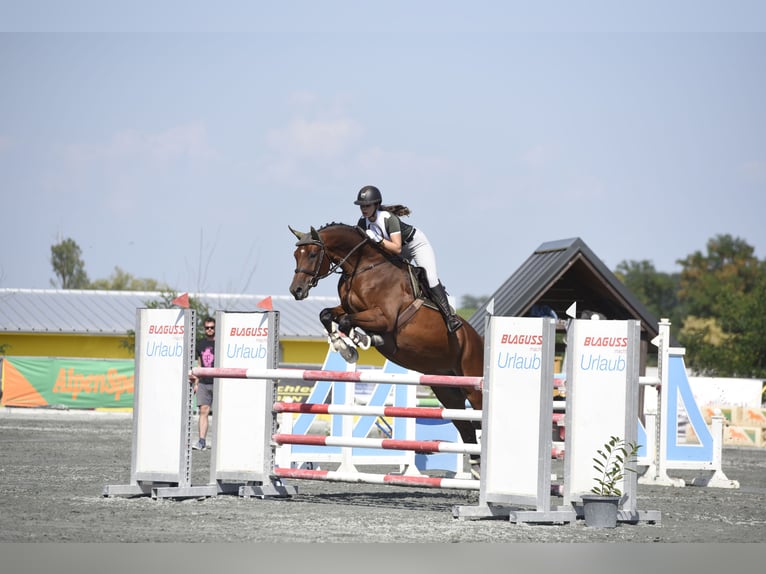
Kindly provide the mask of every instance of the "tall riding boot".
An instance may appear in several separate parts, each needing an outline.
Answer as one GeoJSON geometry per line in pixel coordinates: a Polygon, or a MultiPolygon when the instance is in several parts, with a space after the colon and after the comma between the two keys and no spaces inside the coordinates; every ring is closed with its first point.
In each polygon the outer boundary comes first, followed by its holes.
{"type": "Polygon", "coordinates": [[[450,306],[446,292],[442,284],[438,282],[438,284],[430,288],[435,302],[444,317],[449,332],[454,332],[462,326],[462,321],[453,311],[450,306]]]}

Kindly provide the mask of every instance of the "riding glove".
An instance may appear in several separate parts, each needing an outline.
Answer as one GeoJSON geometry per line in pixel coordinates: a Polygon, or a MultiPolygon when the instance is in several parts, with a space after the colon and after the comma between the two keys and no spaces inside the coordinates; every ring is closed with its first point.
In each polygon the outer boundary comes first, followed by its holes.
{"type": "Polygon", "coordinates": [[[383,239],[381,235],[374,230],[372,229],[368,229],[367,228],[366,233],[370,240],[371,240],[376,243],[380,243],[383,239]]]}

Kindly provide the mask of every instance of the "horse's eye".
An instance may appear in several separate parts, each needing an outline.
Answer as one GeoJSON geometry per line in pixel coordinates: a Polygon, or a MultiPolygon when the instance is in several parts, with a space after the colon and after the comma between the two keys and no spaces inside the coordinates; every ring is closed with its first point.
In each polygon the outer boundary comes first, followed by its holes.
{"type": "Polygon", "coordinates": [[[317,257],[317,253],[313,252],[309,254],[309,258],[311,258],[312,259],[317,257]]]}

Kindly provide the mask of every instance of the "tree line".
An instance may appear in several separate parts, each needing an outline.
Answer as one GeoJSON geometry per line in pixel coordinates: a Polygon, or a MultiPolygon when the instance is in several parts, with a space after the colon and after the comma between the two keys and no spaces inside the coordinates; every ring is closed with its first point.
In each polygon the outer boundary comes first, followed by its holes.
{"type": "MultiPolygon", "coordinates": [[[[679,343],[686,348],[686,365],[693,371],[703,375],[729,377],[766,378],[766,261],[756,258],[754,248],[743,239],[727,234],[719,234],[708,240],[705,250],[696,251],[677,262],[682,270],[676,273],[658,272],[650,260],[620,262],[612,272],[658,318],[670,318],[679,343]]],[[[163,300],[152,305],[169,306],[176,293],[172,288],[153,279],[137,278],[117,267],[110,278],[90,281],[86,272],[80,248],[74,240],[67,238],[51,247],[51,262],[56,279],[51,281],[51,285],[66,289],[140,290],[163,292],[163,300]]],[[[460,315],[467,317],[486,300],[486,296],[465,295],[461,300],[460,315]]],[[[200,321],[209,311],[190,299],[190,304],[197,309],[200,321]]]]}
{"type": "Polygon", "coordinates": [[[86,289],[132,291],[172,291],[171,287],[154,279],[145,279],[137,278],[116,266],[110,278],[91,281],[86,271],[81,249],[77,243],[71,237],[51,246],[51,262],[55,278],[50,280],[51,286],[63,289],[86,289]]]}
{"type": "Polygon", "coordinates": [[[688,367],[701,375],[752,378],[766,378],[766,260],[758,260],[754,248],[741,239],[722,233],[708,240],[705,251],[697,251],[678,261],[682,271],[672,274],[657,272],[650,261],[621,262],[614,273],[638,299],[657,317],[668,317],[676,328],[678,342],[686,348],[685,360],[688,367]]]}

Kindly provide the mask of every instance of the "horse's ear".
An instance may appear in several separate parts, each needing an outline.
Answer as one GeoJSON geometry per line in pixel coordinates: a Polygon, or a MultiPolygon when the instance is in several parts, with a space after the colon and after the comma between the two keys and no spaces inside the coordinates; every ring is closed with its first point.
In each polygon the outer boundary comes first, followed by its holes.
{"type": "Polygon", "coordinates": [[[316,241],[321,241],[320,237],[316,229],[312,226],[310,229],[310,233],[313,240],[314,239],[316,241]]]}
{"type": "Polygon", "coordinates": [[[299,239],[302,239],[305,234],[305,233],[298,231],[297,231],[294,229],[289,225],[288,226],[289,230],[299,239]]]}

